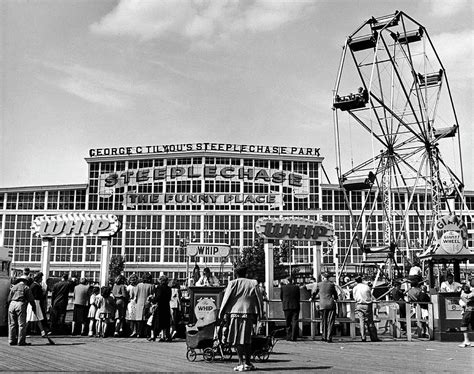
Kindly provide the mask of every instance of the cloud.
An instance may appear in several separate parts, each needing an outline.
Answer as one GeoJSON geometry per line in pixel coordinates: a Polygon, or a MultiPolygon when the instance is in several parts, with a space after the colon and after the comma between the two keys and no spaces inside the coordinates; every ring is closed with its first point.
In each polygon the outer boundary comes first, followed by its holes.
{"type": "Polygon", "coordinates": [[[429,2],[431,9],[431,14],[436,17],[447,17],[452,16],[462,11],[465,11],[472,8],[472,0],[433,0],[429,2]]]}
{"type": "Polygon", "coordinates": [[[97,34],[113,36],[131,36],[144,41],[177,35],[192,43],[203,46],[211,46],[230,39],[235,35],[246,33],[268,32],[308,15],[310,9],[314,8],[315,3],[310,1],[298,1],[284,0],[280,1],[264,0],[243,1],[233,0],[165,0],[155,1],[121,0],[115,8],[98,22],[90,26],[91,31],[97,34]]]}
{"type": "Polygon", "coordinates": [[[171,99],[161,91],[149,84],[139,83],[130,79],[125,79],[119,75],[97,69],[82,66],[77,64],[65,65],[43,62],[42,65],[59,74],[52,78],[46,80],[67,92],[89,102],[115,108],[122,108],[131,106],[136,98],[147,97],[157,97],[163,101],[182,107],[182,104],[171,99]]]}
{"type": "Polygon", "coordinates": [[[447,71],[449,79],[456,80],[458,85],[462,85],[465,88],[471,88],[474,77],[473,61],[474,55],[474,45],[472,42],[474,39],[474,30],[466,30],[456,33],[444,33],[433,36],[433,43],[436,47],[441,60],[447,71]]]}

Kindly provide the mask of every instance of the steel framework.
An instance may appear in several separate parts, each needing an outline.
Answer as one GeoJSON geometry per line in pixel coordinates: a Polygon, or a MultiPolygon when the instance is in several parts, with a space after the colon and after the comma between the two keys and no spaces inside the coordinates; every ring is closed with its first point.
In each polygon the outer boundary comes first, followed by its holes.
{"type": "MultiPolygon", "coordinates": [[[[415,222],[420,227],[422,248],[428,248],[433,240],[435,221],[442,211],[454,213],[454,204],[448,203],[456,199],[462,203],[456,205],[463,209],[463,179],[459,125],[445,69],[425,27],[400,10],[392,14],[367,20],[347,37],[343,49],[333,95],[333,107],[338,177],[353,219],[353,236],[341,266],[344,267],[353,248],[358,248],[365,253],[378,250],[390,254],[386,257],[397,266],[396,258],[403,258],[407,253],[414,236],[409,233],[409,224],[415,222]],[[365,190],[362,208],[358,213],[350,209],[350,195],[365,190]],[[374,224],[374,217],[381,212],[382,220],[382,236],[369,237],[369,225],[374,224]],[[353,144],[357,144],[357,154],[349,154],[353,144]],[[444,159],[443,152],[451,157],[444,159]],[[350,135],[350,139],[345,138],[346,133],[350,135]]],[[[387,277],[393,279],[392,267],[387,267],[391,270],[387,277]]]]}

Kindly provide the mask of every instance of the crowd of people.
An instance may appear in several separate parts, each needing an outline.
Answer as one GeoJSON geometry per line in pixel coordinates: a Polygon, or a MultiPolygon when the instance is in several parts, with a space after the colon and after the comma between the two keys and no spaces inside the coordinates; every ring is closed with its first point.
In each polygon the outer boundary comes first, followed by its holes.
{"type": "MultiPolygon", "coordinates": [[[[39,272],[32,276],[27,267],[12,287],[8,298],[10,323],[9,345],[28,345],[25,338],[28,323],[37,325],[42,336],[64,331],[66,313],[70,292],[73,293],[73,315],[70,333],[100,337],[114,336],[119,337],[143,337],[151,341],[156,340],[170,342],[175,336],[182,306],[180,286],[177,280],[170,280],[162,274],[155,284],[150,273],[145,273],[140,280],[135,273],[127,279],[121,274],[109,285],[100,287],[82,278],[76,283],[69,280],[67,274],[63,274],[61,280],[53,285],[51,294],[50,321],[46,320],[46,291],[44,287],[43,274],[39,272]]],[[[235,271],[235,279],[229,282],[225,291],[219,311],[219,319],[226,321],[226,340],[237,352],[240,362],[233,370],[238,371],[256,370],[250,360],[251,337],[257,321],[263,317],[265,297],[257,280],[246,278],[246,267],[237,267],[235,271]]],[[[305,286],[310,290],[310,300],[318,300],[318,309],[321,319],[322,341],[332,343],[337,309],[337,300],[354,299],[356,315],[359,319],[361,340],[379,341],[373,315],[373,305],[376,300],[370,280],[357,276],[353,280],[344,276],[342,286],[337,286],[331,273],[322,273],[320,281],[305,286]]],[[[400,317],[405,317],[407,303],[420,304],[422,319],[427,319],[430,296],[419,271],[415,269],[404,283],[396,282],[384,297],[400,304],[400,317]]],[[[448,273],[445,281],[439,286],[439,292],[461,292],[460,301],[463,311],[461,324],[464,340],[460,347],[471,347],[467,332],[469,327],[474,328],[474,278],[464,285],[454,282],[454,277],[448,273]]],[[[287,327],[287,340],[297,341],[300,309],[301,289],[290,276],[281,287],[281,299],[287,327]]],[[[194,284],[204,286],[219,285],[219,280],[206,268],[202,277],[195,274],[194,284]]],[[[422,336],[426,335],[426,324],[423,324],[422,336]]]]}
{"type": "MultiPolygon", "coordinates": [[[[311,293],[310,300],[318,301],[316,313],[321,319],[321,341],[332,343],[333,334],[336,317],[348,316],[349,309],[337,304],[337,301],[351,300],[355,301],[355,314],[359,322],[361,341],[366,342],[368,337],[373,342],[380,341],[374,321],[373,306],[377,300],[374,294],[373,280],[366,277],[356,276],[352,279],[348,276],[341,277],[341,285],[337,285],[333,275],[329,273],[322,273],[320,283],[314,279],[308,284],[298,286],[291,277],[282,283],[280,294],[286,322],[287,340],[296,341],[298,334],[298,322],[300,311],[301,288],[306,289],[311,293]]],[[[383,301],[392,301],[398,304],[399,315],[402,321],[406,318],[407,310],[407,305],[419,305],[421,314],[417,330],[419,338],[430,338],[428,329],[429,307],[431,300],[428,286],[422,276],[420,266],[416,262],[411,268],[406,279],[393,282],[392,287],[387,287],[388,291],[383,294],[383,301]]],[[[441,293],[448,292],[461,292],[460,303],[462,307],[462,320],[460,329],[464,334],[464,340],[460,347],[467,347],[471,345],[467,332],[469,328],[474,329],[474,278],[464,284],[456,282],[452,273],[448,272],[437,290],[441,293]]],[[[401,329],[406,331],[406,322],[401,322],[401,329]]]]}
{"type": "Polygon", "coordinates": [[[28,327],[32,330],[36,324],[42,337],[54,334],[78,334],[105,338],[109,336],[122,337],[128,336],[138,338],[143,337],[151,341],[159,340],[169,342],[175,337],[182,310],[182,298],[180,286],[177,280],[170,280],[162,274],[154,284],[150,273],[145,273],[141,279],[134,273],[127,279],[122,275],[117,276],[109,285],[101,287],[82,278],[78,281],[70,280],[67,273],[62,274],[61,280],[53,285],[51,291],[51,304],[47,303],[48,288],[43,279],[43,274],[39,272],[32,276],[29,269],[25,268],[22,275],[14,283],[8,296],[9,310],[9,330],[8,339],[10,345],[30,345],[25,340],[28,327]],[[72,292],[73,314],[69,332],[66,323],[66,314],[70,296],[72,292]],[[46,319],[48,311],[50,318],[46,319]]]}

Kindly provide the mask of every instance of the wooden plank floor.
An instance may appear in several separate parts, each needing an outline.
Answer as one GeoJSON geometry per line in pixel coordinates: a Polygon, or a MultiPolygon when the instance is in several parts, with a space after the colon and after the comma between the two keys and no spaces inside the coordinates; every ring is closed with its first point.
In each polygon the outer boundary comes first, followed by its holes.
{"type": "MultiPolygon", "coordinates": [[[[177,340],[171,343],[148,342],[144,339],[126,338],[96,338],[61,336],[53,337],[57,345],[46,345],[47,341],[36,335],[27,339],[33,345],[23,347],[9,346],[6,337],[0,337],[0,371],[5,372],[182,372],[231,372],[237,361],[235,357],[229,362],[218,360],[208,364],[199,355],[194,363],[186,360],[186,344],[184,340],[177,340]]],[[[474,348],[459,348],[457,343],[426,341],[416,341],[412,342],[388,340],[378,343],[363,342],[345,339],[331,344],[317,341],[305,340],[296,342],[278,341],[272,354],[267,362],[256,364],[258,371],[314,373],[405,372],[456,373],[474,372],[474,348]]]]}

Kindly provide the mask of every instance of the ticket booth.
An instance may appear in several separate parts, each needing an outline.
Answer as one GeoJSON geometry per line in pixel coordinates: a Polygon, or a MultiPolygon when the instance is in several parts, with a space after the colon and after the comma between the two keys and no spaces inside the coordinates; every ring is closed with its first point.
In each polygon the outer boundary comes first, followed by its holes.
{"type": "MultiPolygon", "coordinates": [[[[463,337],[460,331],[461,317],[462,310],[459,304],[460,292],[453,292],[441,293],[436,287],[434,267],[443,264],[452,264],[453,268],[454,281],[461,283],[460,270],[462,264],[468,262],[474,263],[474,254],[466,247],[467,239],[467,228],[463,222],[455,215],[443,216],[437,223],[436,228],[436,243],[429,247],[419,258],[424,262],[428,269],[428,279],[430,287],[430,295],[433,306],[433,315],[434,339],[441,341],[462,341],[463,337]]],[[[474,333],[469,331],[469,338],[474,340],[474,333]]]]}
{"type": "MultiPolygon", "coordinates": [[[[220,286],[192,286],[188,288],[190,305],[189,316],[189,324],[196,324],[197,327],[208,325],[216,321],[221,304],[225,288],[220,286]]],[[[225,243],[189,243],[186,245],[187,263],[189,267],[189,262],[192,257],[218,257],[221,261],[220,277],[223,273],[223,265],[230,252],[230,245],[225,243]]],[[[189,276],[189,270],[185,271],[189,276]]]]}

